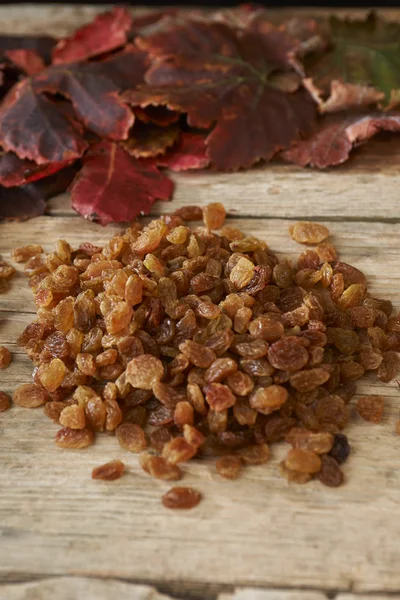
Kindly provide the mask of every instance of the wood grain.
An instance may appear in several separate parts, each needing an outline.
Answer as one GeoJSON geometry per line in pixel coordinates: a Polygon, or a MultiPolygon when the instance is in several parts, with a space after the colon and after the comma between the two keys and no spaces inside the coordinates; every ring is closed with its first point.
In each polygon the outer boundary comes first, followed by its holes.
{"type": "MultiPolygon", "coordinates": [[[[339,590],[335,600],[386,600],[385,592],[400,593],[400,506],[399,437],[394,434],[394,424],[399,415],[399,391],[396,383],[384,386],[367,377],[359,387],[360,394],[383,393],[387,404],[381,425],[371,425],[354,416],[348,431],[354,453],[344,468],[347,484],[336,490],[323,488],[316,481],[304,487],[287,484],[278,474],[278,465],[286,448],[275,446],[270,464],[248,469],[238,481],[228,482],[217,477],[212,462],[195,462],[185,467],[185,483],[202,491],[204,499],[195,510],[180,514],[166,511],[159,500],[169,484],[151,479],[139,468],[137,456],[123,451],[112,437],[101,437],[92,448],[78,452],[57,449],[51,440],[58,428],[45,418],[41,409],[29,410],[14,408],[0,416],[0,580],[0,598],[8,600],[66,600],[70,598],[164,600],[155,590],[134,587],[129,581],[149,582],[174,592],[176,598],[215,598],[222,589],[219,600],[326,600],[328,590],[339,590]],[[113,458],[122,458],[128,469],[123,479],[110,483],[90,479],[91,468],[113,458]],[[39,577],[42,582],[14,583],[39,577]],[[232,592],[234,585],[251,587],[232,592]],[[255,590],[255,586],[271,589],[255,590]]],[[[153,213],[175,210],[180,205],[222,200],[229,211],[229,219],[245,231],[263,237],[273,249],[292,259],[302,249],[289,238],[287,228],[293,219],[314,218],[328,224],[341,257],[365,271],[374,294],[391,299],[400,308],[400,214],[398,203],[400,146],[394,138],[383,137],[356,152],[347,166],[322,172],[274,164],[235,174],[198,173],[177,176],[175,202],[155,205],[153,213]]],[[[13,247],[34,242],[49,250],[60,236],[75,245],[87,240],[102,243],[121,226],[102,227],[80,219],[72,212],[67,194],[49,202],[49,215],[24,223],[0,223],[0,253],[7,259],[13,247]]],[[[0,340],[14,352],[10,368],[0,373],[0,389],[11,393],[17,384],[31,380],[31,366],[14,341],[32,317],[34,308],[26,278],[19,272],[8,295],[0,295],[0,340]]],[[[99,11],[99,7],[35,6],[0,6],[1,30],[11,32],[45,32],[61,36],[99,11]]]]}
{"type": "MultiPolygon", "coordinates": [[[[159,593],[154,587],[122,582],[114,580],[109,580],[78,577],[59,577],[46,579],[39,581],[16,584],[6,584],[0,585],[0,597],[10,600],[68,600],[82,599],[87,600],[113,600],[117,597],[121,600],[173,600],[178,597],[159,593]]],[[[215,600],[328,600],[328,596],[322,592],[308,590],[298,591],[277,589],[265,590],[254,588],[242,588],[229,593],[222,593],[215,596],[215,600]]],[[[384,595],[344,594],[334,595],[334,600],[400,600],[400,595],[384,595]]],[[[179,599],[184,600],[184,596],[179,593],[179,599]]]]}

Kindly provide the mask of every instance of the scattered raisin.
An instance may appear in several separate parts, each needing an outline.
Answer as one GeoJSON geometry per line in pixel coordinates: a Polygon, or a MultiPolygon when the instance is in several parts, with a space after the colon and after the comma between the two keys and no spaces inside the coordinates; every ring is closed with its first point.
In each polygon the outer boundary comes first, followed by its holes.
{"type": "Polygon", "coordinates": [[[363,396],[358,399],[356,407],[358,413],[364,420],[369,421],[375,423],[379,423],[382,419],[384,408],[384,400],[383,396],[374,395],[372,396],[363,396]]]}
{"type": "Polygon", "coordinates": [[[333,457],[328,455],[321,456],[321,468],[317,476],[320,481],[325,485],[329,487],[338,487],[344,482],[344,477],[339,465],[337,461],[333,457]]]}
{"type": "Polygon", "coordinates": [[[11,361],[11,354],[9,350],[5,347],[4,346],[0,346],[0,369],[4,369],[8,367],[11,361]]]}
{"type": "Polygon", "coordinates": [[[92,479],[97,479],[101,480],[112,481],[120,478],[124,474],[125,468],[124,464],[120,460],[116,459],[102,465],[92,470],[92,479]]]}
{"type": "Polygon", "coordinates": [[[289,232],[293,240],[299,243],[306,244],[318,244],[328,237],[329,237],[330,233],[327,227],[317,223],[313,222],[298,222],[289,228],[289,232]]]}
{"type": "Polygon", "coordinates": [[[4,392],[0,391],[0,413],[3,412],[4,412],[9,409],[11,404],[10,401],[9,396],[4,392]]]}
{"type": "Polygon", "coordinates": [[[231,455],[227,455],[220,458],[216,461],[216,470],[218,474],[225,478],[230,479],[235,479],[237,478],[242,467],[242,461],[239,456],[231,455]]]}
{"type": "Polygon", "coordinates": [[[163,480],[180,480],[182,477],[182,470],[176,465],[170,463],[163,458],[162,457],[153,455],[147,452],[145,452],[140,455],[140,464],[143,470],[155,478],[163,480]]]}
{"type": "Polygon", "coordinates": [[[186,487],[174,487],[164,494],[162,498],[162,503],[166,508],[173,509],[189,509],[193,508],[198,505],[201,499],[201,494],[196,490],[192,488],[186,487]]]}

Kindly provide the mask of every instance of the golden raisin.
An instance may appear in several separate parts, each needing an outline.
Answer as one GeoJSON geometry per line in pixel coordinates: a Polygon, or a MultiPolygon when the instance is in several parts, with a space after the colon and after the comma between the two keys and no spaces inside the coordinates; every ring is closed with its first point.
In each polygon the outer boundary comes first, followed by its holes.
{"type": "Polygon", "coordinates": [[[8,367],[11,361],[11,354],[9,350],[5,347],[4,346],[0,346],[0,369],[4,369],[8,367]]]}
{"type": "Polygon", "coordinates": [[[356,407],[358,413],[364,420],[373,422],[374,423],[379,423],[382,419],[384,408],[384,400],[383,396],[374,395],[372,396],[363,396],[358,399],[356,407]]]}
{"type": "Polygon", "coordinates": [[[125,468],[124,464],[118,459],[109,462],[97,467],[92,470],[92,479],[111,481],[115,480],[119,478],[124,474],[125,468]]]}
{"type": "Polygon", "coordinates": [[[176,487],[171,489],[163,495],[162,499],[162,503],[166,508],[173,509],[189,509],[193,508],[198,505],[201,499],[201,494],[196,490],[192,488],[184,487],[176,487]]]}

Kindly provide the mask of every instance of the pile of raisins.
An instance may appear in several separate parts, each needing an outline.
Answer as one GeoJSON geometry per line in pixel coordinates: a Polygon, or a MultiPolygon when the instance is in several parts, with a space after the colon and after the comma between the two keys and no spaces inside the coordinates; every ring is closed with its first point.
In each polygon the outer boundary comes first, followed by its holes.
{"type": "MultiPolygon", "coordinates": [[[[226,209],[218,202],[204,208],[186,206],[143,227],[137,222],[102,248],[86,242],[74,251],[66,241],[59,241],[54,252],[46,255],[38,245],[16,249],[15,261],[24,262],[37,307],[37,321],[27,326],[18,341],[35,365],[32,383],[17,387],[12,400],[24,408],[43,405],[45,414],[61,426],[55,441],[61,448],[83,448],[92,444],[100,432],[112,433],[123,449],[140,454],[140,465],[151,476],[165,480],[180,480],[183,474],[179,465],[195,457],[215,455],[217,472],[223,477],[234,480],[245,466],[268,462],[271,444],[284,440],[293,447],[279,468],[286,479],[302,484],[314,478],[331,487],[343,483],[341,465],[351,451],[346,436],[341,433],[349,420],[349,402],[356,392],[356,382],[367,371],[375,371],[379,380],[389,383],[399,371],[400,317],[392,315],[392,303],[370,296],[363,272],[339,260],[334,247],[325,241],[330,231],[317,223],[297,223],[289,230],[294,241],[315,246],[301,253],[296,264],[278,260],[264,242],[224,223],[226,209]],[[190,228],[188,222],[203,219],[203,225],[190,228]]],[[[177,487],[163,497],[164,506],[182,508],[197,505],[201,495],[193,489],[177,487]]],[[[361,417],[379,423],[384,408],[382,396],[360,397],[357,408],[361,417]]],[[[93,478],[116,479],[124,473],[124,465],[118,460],[94,469],[93,478]]]]}

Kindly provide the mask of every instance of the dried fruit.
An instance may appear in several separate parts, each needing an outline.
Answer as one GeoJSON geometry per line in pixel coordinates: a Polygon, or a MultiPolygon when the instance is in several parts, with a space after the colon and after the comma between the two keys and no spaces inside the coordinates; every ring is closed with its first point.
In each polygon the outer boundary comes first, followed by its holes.
{"type": "Polygon", "coordinates": [[[164,374],[164,368],[162,362],[154,356],[146,354],[144,354],[132,359],[128,364],[126,368],[126,377],[128,381],[133,387],[146,390],[151,390],[155,383],[161,380],[164,374]]]}
{"type": "Polygon", "coordinates": [[[5,347],[4,346],[0,346],[0,369],[4,369],[8,367],[11,361],[11,354],[9,350],[5,347]]]}
{"type": "Polygon", "coordinates": [[[201,494],[196,490],[192,488],[184,487],[174,487],[164,494],[162,498],[162,503],[166,508],[173,509],[189,509],[193,508],[198,505],[201,499],[201,494]]]}
{"type": "Polygon", "coordinates": [[[210,230],[214,230],[219,229],[223,226],[226,214],[225,206],[221,203],[210,203],[203,208],[203,219],[205,224],[210,230]]]}
{"type": "Polygon", "coordinates": [[[328,228],[320,224],[313,222],[299,222],[289,228],[290,234],[293,240],[299,243],[306,244],[317,244],[321,242],[325,239],[330,235],[328,228]]]}
{"type": "Polygon", "coordinates": [[[286,468],[292,471],[296,471],[301,473],[314,474],[321,470],[321,458],[314,451],[295,448],[295,449],[290,450],[284,462],[286,468]]]}
{"type": "Polygon", "coordinates": [[[168,442],[164,445],[162,453],[162,457],[170,463],[175,465],[180,462],[185,462],[191,459],[195,455],[197,451],[197,447],[190,445],[185,438],[181,437],[176,437],[168,442]]]}
{"type": "Polygon", "coordinates": [[[235,404],[235,397],[230,388],[226,385],[218,383],[209,383],[204,388],[206,400],[212,410],[216,412],[220,412],[225,410],[235,404]]]}
{"type": "Polygon", "coordinates": [[[144,471],[151,475],[153,477],[163,480],[180,480],[182,477],[182,470],[176,465],[170,463],[163,458],[162,457],[153,455],[147,452],[145,452],[140,455],[140,464],[144,471]]]}
{"type": "Polygon", "coordinates": [[[326,370],[322,368],[315,368],[304,371],[300,371],[296,373],[290,377],[290,383],[297,391],[302,392],[310,392],[319,386],[327,382],[330,377],[330,373],[326,370]]]}
{"type": "Polygon", "coordinates": [[[271,365],[277,369],[291,371],[297,371],[303,368],[307,364],[309,357],[307,350],[298,340],[297,338],[287,337],[272,344],[268,351],[268,359],[271,365]]]}
{"type": "Polygon", "coordinates": [[[379,423],[382,419],[384,408],[384,398],[381,396],[374,395],[376,396],[363,396],[358,399],[356,407],[358,413],[364,420],[373,422],[374,423],[379,423]]]}
{"type": "Polygon", "coordinates": [[[101,480],[112,481],[120,478],[124,474],[125,468],[124,464],[120,460],[116,459],[100,466],[92,470],[92,479],[97,479],[101,480]]]}
{"type": "Polygon", "coordinates": [[[259,412],[267,415],[283,406],[288,398],[288,393],[287,389],[279,385],[269,385],[271,386],[257,388],[252,392],[249,398],[250,406],[259,412]]]}
{"type": "Polygon", "coordinates": [[[318,474],[318,479],[325,485],[329,487],[336,487],[340,486],[343,482],[344,478],[343,474],[337,461],[333,457],[328,455],[321,456],[321,468],[318,474]]]}
{"type": "Polygon", "coordinates": [[[4,412],[10,408],[10,400],[8,396],[5,392],[0,391],[0,413],[3,412],[4,412]]]}
{"type": "Polygon", "coordinates": [[[83,429],[86,423],[85,412],[82,406],[76,405],[72,405],[70,406],[66,406],[61,412],[58,420],[60,424],[64,427],[71,429],[83,429]]]}
{"type": "Polygon", "coordinates": [[[56,433],[55,442],[59,447],[69,449],[82,449],[87,447],[94,442],[94,435],[92,431],[88,429],[73,429],[63,428],[56,433]]]}
{"type": "Polygon", "coordinates": [[[203,368],[208,368],[215,359],[216,357],[213,351],[201,344],[195,342],[191,340],[188,340],[179,345],[179,349],[184,356],[193,364],[198,367],[203,368]]]}
{"type": "Polygon", "coordinates": [[[306,429],[296,428],[292,428],[284,439],[295,448],[314,451],[318,454],[324,454],[330,452],[334,443],[334,437],[332,434],[325,432],[311,432],[306,429]]]}
{"type": "MultiPolygon", "coordinates": [[[[114,237],[103,247],[84,242],[76,251],[61,239],[52,253],[31,255],[26,264],[37,307],[37,322],[28,325],[17,340],[34,363],[33,383],[18,387],[13,396],[16,404],[29,407],[44,405],[44,414],[64,427],[57,435],[57,444],[68,449],[93,444],[95,432],[113,433],[123,448],[141,454],[142,468],[154,477],[167,480],[179,479],[183,474],[176,465],[197,456],[218,455],[217,473],[235,479],[242,464],[263,464],[270,458],[269,444],[285,440],[294,447],[279,468],[289,482],[305,483],[317,475],[325,485],[339,485],[343,478],[339,467],[351,450],[346,437],[340,433],[350,419],[349,402],[356,393],[356,382],[367,371],[374,371],[383,382],[395,378],[399,369],[400,333],[399,316],[392,316],[392,302],[370,297],[365,277],[358,269],[337,260],[334,249],[328,243],[302,253],[297,263],[279,262],[263,241],[227,230],[227,238],[212,232],[223,224],[223,209],[218,205],[204,211],[205,227],[188,228],[184,220],[199,219],[204,212],[197,207],[186,207],[143,226],[136,223],[114,237]]],[[[361,397],[356,409],[366,418],[378,422],[383,412],[383,397],[361,397]]],[[[0,405],[7,409],[10,401],[0,392],[0,405]]],[[[318,237],[313,223],[307,240],[318,237]]],[[[34,251],[20,250],[18,256],[26,256],[34,251]]]]}
{"type": "Polygon", "coordinates": [[[270,451],[268,446],[264,443],[260,444],[252,445],[239,450],[238,453],[244,463],[252,465],[256,465],[263,464],[269,460],[270,455],[270,451]]]}
{"type": "Polygon", "coordinates": [[[347,439],[345,435],[340,433],[336,433],[334,437],[333,446],[329,453],[329,455],[333,457],[337,462],[339,464],[343,464],[347,459],[350,453],[350,446],[347,439]]]}
{"type": "Polygon", "coordinates": [[[45,403],[48,399],[48,395],[45,389],[39,385],[33,384],[24,384],[17,387],[13,395],[13,402],[19,406],[27,408],[34,408],[39,406],[45,403]]]}
{"type": "Polygon", "coordinates": [[[216,461],[216,470],[218,474],[225,478],[230,479],[236,479],[238,476],[242,467],[242,461],[239,456],[231,455],[227,455],[220,458],[216,461]]]}
{"type": "Polygon", "coordinates": [[[147,444],[146,440],[145,433],[140,425],[136,424],[128,423],[123,423],[117,427],[116,432],[116,436],[121,446],[125,449],[136,453],[140,452],[146,448],[147,444]]]}

